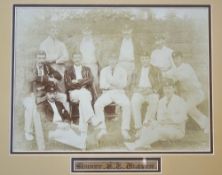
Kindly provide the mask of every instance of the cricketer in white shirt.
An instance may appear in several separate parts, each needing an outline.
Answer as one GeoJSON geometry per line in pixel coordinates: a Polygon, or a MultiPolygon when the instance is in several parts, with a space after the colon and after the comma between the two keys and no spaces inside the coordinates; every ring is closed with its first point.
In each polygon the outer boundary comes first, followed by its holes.
{"type": "Polygon", "coordinates": [[[131,81],[131,77],[134,71],[135,67],[134,58],[135,60],[134,48],[133,41],[131,35],[131,31],[129,34],[129,31],[125,31],[124,33],[123,31],[123,37],[120,49],[119,60],[119,61],[118,65],[122,67],[122,68],[126,70],[128,78],[128,85],[131,81]]]}
{"type": "Polygon", "coordinates": [[[85,32],[81,41],[80,46],[80,51],[82,55],[82,64],[85,66],[89,67],[91,71],[94,78],[95,85],[96,84],[98,84],[98,67],[96,57],[96,49],[94,41],[92,36],[91,31],[87,31],[89,32],[85,32]]]}
{"type": "Polygon", "coordinates": [[[172,78],[176,81],[179,81],[180,85],[180,87],[179,92],[180,96],[184,98],[188,105],[188,112],[189,116],[191,116],[204,131],[206,133],[210,132],[209,131],[209,121],[208,117],[203,114],[197,107],[205,98],[205,95],[201,84],[194,70],[191,65],[186,63],[182,63],[182,55],[175,52],[174,60],[177,66],[177,67],[167,72],[166,71],[166,76],[170,78],[172,78]]]}
{"type": "Polygon", "coordinates": [[[153,50],[151,54],[151,60],[150,62],[152,66],[156,67],[162,72],[167,71],[175,67],[175,65],[172,58],[172,54],[173,50],[165,46],[166,40],[165,42],[165,38],[159,38],[155,43],[156,47],[157,48],[153,50]]]}
{"type": "Polygon", "coordinates": [[[170,85],[171,83],[168,85],[164,85],[164,97],[160,99],[158,106],[157,114],[157,118],[156,122],[155,120],[147,126],[143,128],[140,136],[138,140],[137,140],[133,143],[125,143],[125,144],[129,150],[133,150],[144,147],[151,147],[151,143],[152,144],[160,140],[173,140],[182,139],[185,135],[185,128],[187,117],[187,107],[186,103],[183,98],[180,97],[174,94],[174,87],[170,85]]]}
{"type": "Polygon", "coordinates": [[[100,138],[107,133],[106,128],[104,111],[104,107],[112,103],[113,102],[120,106],[122,109],[122,113],[121,132],[124,139],[129,139],[130,137],[128,133],[128,131],[130,127],[130,102],[124,90],[127,84],[127,74],[125,70],[121,67],[117,65],[116,57],[112,56],[110,59],[110,65],[102,69],[100,75],[100,87],[103,91],[102,95],[99,97],[95,103],[94,107],[96,116],[101,120],[102,120],[102,124],[99,126],[101,130],[99,134],[98,135],[98,139],[100,138]]]}
{"type": "MultiPolygon", "coordinates": [[[[40,44],[40,48],[38,49],[45,51],[46,53],[46,61],[48,61],[54,69],[58,71],[63,77],[64,75],[65,68],[64,63],[69,60],[69,55],[66,47],[65,44],[57,39],[57,33],[58,33],[57,29],[53,27],[49,32],[49,36],[40,44]]],[[[62,80],[57,83],[57,84],[59,91],[65,93],[64,81],[62,80]]]]}
{"type": "Polygon", "coordinates": [[[40,50],[42,50],[46,52],[47,57],[46,59],[48,62],[63,63],[68,60],[68,52],[64,43],[55,38],[53,38],[50,36],[48,36],[40,45],[40,50]]]}
{"type": "Polygon", "coordinates": [[[151,54],[151,63],[152,65],[157,67],[162,71],[168,70],[173,66],[174,66],[173,60],[172,59],[172,55],[171,57],[173,50],[164,46],[163,47],[159,49],[155,49],[151,54]]]}

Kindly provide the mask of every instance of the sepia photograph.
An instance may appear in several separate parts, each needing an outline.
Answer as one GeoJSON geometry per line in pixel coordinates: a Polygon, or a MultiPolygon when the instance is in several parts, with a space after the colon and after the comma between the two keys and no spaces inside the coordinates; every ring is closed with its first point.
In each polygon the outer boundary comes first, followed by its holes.
{"type": "Polygon", "coordinates": [[[213,146],[211,72],[211,40],[210,5],[194,6],[177,5],[173,6],[125,5],[14,5],[13,22],[12,72],[11,137],[11,153],[124,153],[213,153],[213,146]]]}

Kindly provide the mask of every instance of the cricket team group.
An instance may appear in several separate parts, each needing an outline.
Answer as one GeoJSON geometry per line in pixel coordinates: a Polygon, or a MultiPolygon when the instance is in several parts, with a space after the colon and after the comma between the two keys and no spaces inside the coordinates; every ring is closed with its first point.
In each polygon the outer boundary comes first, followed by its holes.
{"type": "MultiPolygon", "coordinates": [[[[187,117],[191,117],[200,127],[204,133],[209,134],[210,121],[208,116],[204,114],[198,109],[198,105],[204,101],[205,97],[205,93],[199,80],[194,70],[190,64],[186,63],[182,52],[173,50],[167,47],[166,39],[164,35],[157,36],[155,42],[155,49],[150,53],[142,53],[138,58],[140,66],[135,66],[135,57],[132,33],[132,29],[128,26],[125,26],[122,31],[122,41],[120,49],[118,53],[114,52],[105,60],[106,66],[100,67],[96,55],[96,48],[91,30],[87,27],[82,33],[82,39],[79,45],[79,49],[69,53],[64,43],[57,38],[58,31],[55,26],[50,29],[48,37],[41,43],[38,50],[35,55],[35,77],[30,83],[30,94],[24,98],[23,103],[25,111],[24,134],[27,141],[34,140],[37,132],[45,132],[44,127],[45,122],[53,125],[44,135],[45,139],[53,139],[85,151],[87,147],[88,126],[91,125],[96,134],[96,140],[100,140],[108,135],[106,115],[104,110],[107,105],[114,104],[121,109],[120,118],[120,125],[119,132],[122,136],[125,147],[131,151],[151,148],[152,144],[161,140],[173,140],[182,139],[185,135],[187,117]],[[79,117],[78,123],[74,123],[72,118],[73,108],[76,103],[78,107],[79,117]],[[41,118],[42,127],[35,128],[35,123],[37,117],[41,118]],[[143,103],[147,103],[145,114],[142,110],[143,103]],[[136,132],[129,132],[132,130],[136,132]]],[[[48,149],[44,146],[40,149],[48,149]]]]}

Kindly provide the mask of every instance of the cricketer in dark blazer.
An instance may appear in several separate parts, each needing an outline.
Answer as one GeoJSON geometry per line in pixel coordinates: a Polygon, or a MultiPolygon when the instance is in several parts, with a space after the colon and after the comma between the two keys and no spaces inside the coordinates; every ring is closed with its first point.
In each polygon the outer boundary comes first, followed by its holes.
{"type": "Polygon", "coordinates": [[[45,115],[45,116],[48,121],[53,121],[54,114],[55,112],[52,106],[53,103],[57,109],[58,112],[61,118],[61,121],[65,121],[69,122],[70,121],[70,117],[68,112],[65,108],[63,104],[59,101],[56,100],[56,93],[57,93],[55,84],[51,82],[46,87],[46,100],[41,103],[39,108],[45,115]]]}
{"type": "Polygon", "coordinates": [[[96,98],[96,92],[93,85],[93,77],[90,68],[86,67],[87,66],[82,66],[82,71],[81,71],[83,79],[77,82],[79,83],[74,83],[71,81],[76,79],[75,69],[74,66],[68,66],[66,70],[64,75],[64,79],[65,85],[67,92],[71,90],[75,90],[84,87],[90,91],[93,99],[92,101],[94,102],[96,98]]]}
{"type": "Polygon", "coordinates": [[[47,84],[52,82],[52,83],[56,84],[58,80],[59,81],[62,80],[62,76],[59,72],[52,68],[50,64],[45,61],[46,55],[46,53],[45,52],[40,50],[36,53],[37,61],[34,68],[35,72],[35,77],[32,82],[32,92],[34,92],[36,97],[37,101],[41,100],[42,102],[41,97],[44,97],[46,93],[46,88],[47,84]]]}

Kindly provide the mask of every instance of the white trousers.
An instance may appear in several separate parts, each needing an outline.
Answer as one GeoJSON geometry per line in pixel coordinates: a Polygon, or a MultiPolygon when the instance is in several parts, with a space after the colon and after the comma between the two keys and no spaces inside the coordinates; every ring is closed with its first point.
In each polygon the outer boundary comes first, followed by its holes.
{"type": "Polygon", "coordinates": [[[142,120],[141,111],[141,107],[144,102],[147,102],[148,104],[147,109],[143,123],[146,123],[154,119],[157,111],[158,106],[159,96],[158,94],[151,94],[147,96],[143,96],[143,95],[137,92],[133,94],[131,101],[131,106],[133,118],[136,130],[142,127],[142,120]]]}
{"type": "Polygon", "coordinates": [[[35,132],[36,140],[38,148],[38,150],[44,150],[45,148],[45,144],[43,130],[41,122],[41,120],[39,112],[37,111],[37,107],[35,102],[35,98],[34,94],[30,94],[32,95],[25,97],[23,101],[23,105],[25,109],[24,119],[25,117],[24,125],[24,129],[25,133],[33,134],[33,130],[35,127],[35,132]]]}
{"type": "Polygon", "coordinates": [[[67,97],[65,93],[57,92],[56,96],[56,100],[60,101],[64,106],[67,111],[70,112],[69,104],[67,100],[67,97]]]}
{"type": "Polygon", "coordinates": [[[122,118],[121,127],[122,131],[127,130],[129,130],[130,126],[130,106],[130,102],[128,98],[123,90],[108,90],[110,91],[103,92],[101,96],[99,97],[95,103],[94,107],[96,115],[102,123],[100,126],[101,129],[106,129],[105,118],[104,111],[104,107],[112,103],[113,102],[120,106],[122,109],[122,118]]]}
{"type": "Polygon", "coordinates": [[[28,133],[32,134],[33,132],[33,115],[36,115],[33,112],[36,104],[35,103],[35,99],[34,95],[30,95],[32,96],[28,96],[24,98],[23,102],[24,110],[25,108],[24,115],[24,119],[25,117],[24,124],[24,130],[27,134],[28,133]]]}
{"type": "MultiPolygon", "coordinates": [[[[34,94],[30,94],[32,95],[25,97],[23,101],[23,105],[25,109],[25,115],[24,113],[25,119],[25,124],[24,128],[25,132],[29,133],[33,133],[33,118],[35,118],[35,115],[39,115],[35,108],[36,108],[35,98],[34,94]],[[32,112],[35,110],[37,112],[32,112]]],[[[61,102],[62,102],[67,111],[69,111],[69,105],[66,99],[67,99],[66,95],[62,93],[57,93],[56,95],[56,99],[61,102]]]]}
{"type": "MultiPolygon", "coordinates": [[[[135,146],[137,148],[147,146],[149,145],[150,146],[151,144],[161,140],[173,140],[182,139],[185,135],[185,129],[181,129],[181,128],[169,125],[161,125],[157,123],[157,125],[153,126],[152,125],[146,128],[143,128],[142,131],[140,138],[137,141],[136,139],[135,146]]],[[[185,124],[184,122],[184,126],[185,128],[185,124]]]]}
{"type": "MultiPolygon", "coordinates": [[[[23,101],[23,105],[25,108],[25,132],[30,133],[32,133],[33,129],[32,117],[31,117],[33,112],[32,112],[35,107],[36,109],[35,97],[33,93],[32,95],[25,97],[23,101]]],[[[58,92],[56,95],[56,100],[60,101],[62,104],[63,102],[63,104],[67,111],[69,111],[69,103],[68,105],[66,94],[58,92]]]]}
{"type": "Polygon", "coordinates": [[[92,100],[92,96],[89,90],[82,88],[83,89],[75,90],[70,91],[70,100],[73,102],[79,102],[79,116],[80,114],[79,121],[79,128],[81,132],[87,132],[88,128],[88,123],[91,118],[95,116],[92,106],[91,102],[92,100]]]}

